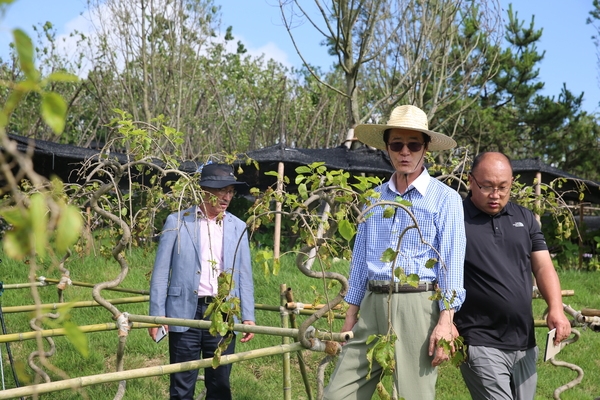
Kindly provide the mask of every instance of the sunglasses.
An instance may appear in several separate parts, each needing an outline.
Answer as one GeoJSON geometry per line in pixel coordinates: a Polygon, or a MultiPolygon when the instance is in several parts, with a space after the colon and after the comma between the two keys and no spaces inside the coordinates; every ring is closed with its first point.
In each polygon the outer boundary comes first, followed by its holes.
{"type": "Polygon", "coordinates": [[[401,152],[405,145],[406,146],[408,147],[409,151],[414,152],[419,152],[423,147],[424,143],[416,142],[402,143],[404,142],[391,142],[393,143],[388,143],[387,145],[390,150],[394,152],[401,152]]]}

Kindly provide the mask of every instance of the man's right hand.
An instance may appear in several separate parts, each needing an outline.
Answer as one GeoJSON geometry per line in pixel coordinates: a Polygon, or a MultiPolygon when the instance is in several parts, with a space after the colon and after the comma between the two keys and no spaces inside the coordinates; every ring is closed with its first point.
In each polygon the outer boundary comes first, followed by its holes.
{"type": "MultiPolygon", "coordinates": [[[[341,332],[347,332],[352,330],[355,325],[358,321],[359,306],[349,304],[349,308],[346,312],[345,320],[341,330],[341,332]]],[[[345,342],[340,344],[345,344],[345,342]]]]}
{"type": "MultiPolygon", "coordinates": [[[[152,328],[148,328],[148,332],[153,341],[157,340],[156,339],[156,337],[159,327],[150,327],[152,328]]],[[[168,325],[164,325],[165,331],[168,332],[168,325]]]]}

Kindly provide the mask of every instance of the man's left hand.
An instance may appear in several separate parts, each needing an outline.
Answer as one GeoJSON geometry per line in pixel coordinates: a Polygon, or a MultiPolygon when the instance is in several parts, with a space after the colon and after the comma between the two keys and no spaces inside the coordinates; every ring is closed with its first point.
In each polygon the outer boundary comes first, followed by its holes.
{"type": "Polygon", "coordinates": [[[454,347],[453,339],[459,336],[456,326],[451,322],[449,324],[448,321],[439,321],[431,334],[429,344],[429,355],[434,357],[432,361],[432,366],[436,367],[449,359],[450,354],[447,354],[442,346],[438,344],[441,339],[445,339],[451,346],[451,355],[454,351],[454,347]]]}
{"type": "Polygon", "coordinates": [[[549,312],[547,319],[547,324],[550,330],[556,328],[556,334],[554,344],[557,345],[562,341],[566,339],[570,336],[571,332],[571,326],[570,322],[565,315],[562,309],[555,312],[549,312]]]}
{"type": "MultiPolygon", "coordinates": [[[[254,333],[248,332],[244,332],[242,339],[239,341],[243,342],[247,342],[249,341],[254,337],[254,333]]],[[[242,322],[245,325],[255,325],[255,323],[254,321],[246,320],[242,322]]]]}

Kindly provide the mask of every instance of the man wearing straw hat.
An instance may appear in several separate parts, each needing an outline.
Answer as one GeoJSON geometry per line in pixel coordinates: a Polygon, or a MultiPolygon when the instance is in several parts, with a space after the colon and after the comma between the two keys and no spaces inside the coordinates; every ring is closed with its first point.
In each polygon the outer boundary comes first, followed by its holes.
{"type": "MultiPolygon", "coordinates": [[[[163,228],[155,260],[150,287],[150,315],[187,319],[209,319],[204,314],[217,295],[219,275],[223,272],[232,273],[234,285],[231,295],[240,299],[241,316],[244,324],[254,325],[254,294],[249,245],[245,223],[226,211],[234,194],[234,186],[246,184],[236,180],[230,164],[206,164],[201,171],[200,185],[203,190],[201,203],[197,206],[169,215],[163,228]]],[[[201,353],[203,358],[211,358],[223,339],[220,335],[213,336],[205,329],[169,325],[168,329],[170,363],[178,363],[199,359],[201,353]]],[[[219,400],[231,399],[230,380],[231,364],[212,368],[205,368],[206,399],[219,400]]],[[[170,374],[170,399],[193,399],[198,373],[198,369],[170,374]]],[[[222,354],[234,354],[235,336],[222,354]]],[[[254,333],[245,333],[240,341],[246,342],[252,339],[254,333]]],[[[156,341],[158,328],[149,328],[150,336],[156,341]]]]}
{"type": "Polygon", "coordinates": [[[353,252],[349,281],[349,289],[345,299],[349,305],[342,331],[353,330],[353,338],[345,344],[325,392],[324,398],[329,400],[370,399],[381,377],[382,368],[374,358],[369,379],[369,361],[366,356],[370,346],[366,344],[370,335],[385,335],[391,332],[396,335],[394,380],[399,396],[407,400],[421,400],[434,399],[438,365],[450,357],[438,344],[441,338],[451,342],[458,334],[453,324],[454,313],[464,301],[463,268],[465,249],[465,236],[461,195],[445,184],[431,177],[424,165],[425,152],[447,150],[456,146],[455,141],[446,135],[429,130],[427,116],[420,108],[410,105],[402,105],[393,110],[387,124],[383,125],[368,124],[355,126],[355,135],[363,144],[387,151],[395,171],[389,181],[375,189],[381,196],[370,201],[396,201],[399,197],[410,202],[409,208],[418,223],[419,229],[405,229],[414,223],[407,212],[397,208],[392,217],[383,216],[386,206],[375,206],[364,221],[359,224],[353,252]],[[420,277],[418,287],[399,284],[391,270],[401,268],[406,275],[416,274],[420,277]],[[382,254],[389,248],[400,251],[393,262],[382,261],[382,254]],[[437,286],[446,301],[433,301],[429,299],[437,286]],[[438,260],[432,268],[426,268],[426,262],[431,259],[438,260]]]}

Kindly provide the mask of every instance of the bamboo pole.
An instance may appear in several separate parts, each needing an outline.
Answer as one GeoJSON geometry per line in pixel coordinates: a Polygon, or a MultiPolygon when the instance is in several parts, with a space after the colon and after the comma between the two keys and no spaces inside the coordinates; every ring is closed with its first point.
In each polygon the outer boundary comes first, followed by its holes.
{"type": "Polygon", "coordinates": [[[2,285],[3,290],[4,289],[18,289],[29,288],[37,286],[47,286],[47,283],[38,281],[36,282],[19,283],[15,284],[6,284],[2,285]]]}
{"type": "MultiPolygon", "coordinates": [[[[291,400],[291,373],[290,352],[282,354],[283,359],[283,363],[282,367],[283,371],[283,400],[291,400]]],[[[287,285],[282,283],[280,286],[280,297],[281,311],[280,315],[281,319],[281,324],[283,329],[287,329],[289,325],[288,322],[288,313],[285,309],[287,285]]],[[[289,337],[283,336],[282,339],[282,345],[284,346],[289,345],[290,342],[289,337]]]]}
{"type": "MultiPolygon", "coordinates": [[[[311,305],[305,305],[303,309],[298,310],[297,312],[302,315],[311,315],[315,313],[320,309],[324,307],[324,305],[317,305],[315,308],[311,305]]],[[[255,309],[270,311],[280,311],[280,307],[270,305],[260,304],[255,304],[255,309]]],[[[345,319],[345,314],[341,314],[338,313],[333,316],[338,319],[345,319]]],[[[295,309],[295,307],[289,307],[289,303],[285,307],[291,310],[295,309]]],[[[337,306],[333,309],[340,309],[337,306]]],[[[298,303],[293,303],[296,304],[298,303]]]]}
{"type": "MultiPolygon", "coordinates": [[[[20,283],[12,284],[7,284],[3,285],[3,289],[18,289],[29,288],[35,286],[47,286],[51,284],[57,284],[61,281],[58,279],[48,278],[44,278],[39,281],[33,282],[20,283]]],[[[145,295],[149,294],[149,290],[143,290],[127,288],[120,288],[108,288],[104,290],[106,290],[129,293],[145,295]]],[[[73,281],[71,281],[71,285],[76,286],[86,287],[93,288],[96,284],[92,283],[73,281]]]]}
{"type": "MultiPolygon", "coordinates": [[[[142,322],[160,325],[173,325],[193,327],[203,329],[209,329],[211,325],[210,321],[171,318],[130,314],[128,315],[129,321],[136,322],[142,322]]],[[[299,329],[281,328],[266,326],[255,325],[233,324],[233,331],[273,335],[278,336],[285,336],[297,339],[299,329]]],[[[327,332],[315,330],[311,333],[312,337],[322,340],[330,340],[341,342],[345,342],[353,337],[352,331],[344,332],[327,332]]]]}
{"type": "MultiPolygon", "coordinates": [[[[540,205],[540,201],[539,199],[541,195],[541,191],[542,175],[541,171],[537,171],[536,174],[534,189],[536,197],[535,204],[536,204],[536,208],[539,209],[540,205]]],[[[535,217],[537,221],[540,225],[541,227],[541,216],[537,213],[536,212],[535,217]]]]}
{"type": "MultiPolygon", "coordinates": [[[[67,334],[65,328],[57,328],[55,329],[50,329],[35,331],[17,333],[0,335],[0,343],[17,342],[35,339],[39,337],[47,337],[64,336],[67,334]]],[[[98,324],[79,326],[79,330],[84,333],[100,332],[119,329],[117,323],[101,323],[103,324],[98,324]]],[[[131,327],[136,329],[143,328],[148,328],[157,326],[156,324],[142,323],[135,322],[131,327]]]]}
{"type": "MultiPolygon", "coordinates": [[[[26,305],[22,306],[10,306],[2,307],[2,312],[5,313],[30,312],[35,310],[36,305],[26,305]]],[[[110,299],[108,301],[113,304],[124,304],[148,301],[149,297],[147,296],[143,296],[141,297],[134,297],[110,299]]],[[[303,309],[299,310],[298,313],[302,315],[311,315],[324,306],[320,304],[315,306],[307,304],[305,304],[303,309]]],[[[70,307],[76,308],[87,307],[95,307],[100,305],[93,300],[91,301],[83,301],[71,303],[68,303],[70,307]]],[[[256,303],[254,309],[280,312],[280,307],[265,304],[256,303]]],[[[41,305],[42,309],[55,309],[67,303],[50,303],[41,305]]],[[[344,319],[346,314],[334,314],[334,317],[338,319],[344,319]]],[[[289,309],[294,309],[294,308],[297,303],[293,303],[294,307],[290,307],[290,305],[285,305],[289,309]]],[[[339,307],[333,308],[338,309],[339,307]]]]}
{"type": "MultiPolygon", "coordinates": [[[[132,323],[132,327],[136,329],[141,328],[147,328],[165,324],[195,327],[203,329],[210,329],[211,321],[192,320],[136,315],[128,315],[129,319],[132,323]]],[[[254,325],[234,324],[234,331],[249,332],[279,336],[297,338],[298,333],[298,329],[282,328],[254,325]]],[[[17,333],[0,335],[0,343],[21,341],[34,339],[41,335],[41,337],[64,336],[67,332],[62,328],[17,333]]],[[[315,331],[313,336],[322,340],[347,341],[352,337],[352,332],[335,333],[315,331]]],[[[97,324],[80,326],[81,331],[85,333],[97,332],[117,329],[117,323],[103,323],[97,324]]]]}
{"type": "MultiPolygon", "coordinates": [[[[145,295],[149,295],[149,290],[142,290],[138,289],[126,288],[114,287],[116,288],[107,288],[103,290],[105,290],[121,292],[137,294],[145,295]]],[[[71,281],[72,286],[77,286],[93,288],[97,284],[84,282],[75,281],[71,281]]],[[[57,279],[45,278],[45,282],[57,283],[61,281],[57,279]]]]}
{"type": "MultiPolygon", "coordinates": [[[[69,389],[77,389],[93,385],[118,381],[150,377],[202,368],[210,368],[212,365],[212,358],[207,359],[191,361],[181,363],[135,369],[131,370],[116,372],[73,378],[60,381],[28,386],[0,391],[0,399],[8,399],[69,389]]],[[[294,343],[286,346],[280,345],[261,349],[221,356],[220,365],[225,365],[240,361],[249,360],[262,357],[282,354],[288,352],[297,351],[303,348],[302,343],[294,343]]]]}
{"type": "Polygon", "coordinates": [[[595,316],[600,317],[600,310],[596,309],[583,308],[581,311],[581,314],[585,316],[595,316]]]}
{"type": "MultiPolygon", "coordinates": [[[[306,369],[306,365],[301,350],[297,354],[300,371],[302,376],[308,400],[313,400],[312,392],[306,369]]],[[[289,304],[295,304],[294,301],[292,288],[288,288],[286,294],[286,307],[287,309],[289,304]]],[[[298,328],[296,316],[292,311],[289,315],[290,323],[292,328],[298,328]]]]}
{"type": "MultiPolygon", "coordinates": [[[[94,307],[100,306],[96,301],[92,300],[88,301],[82,301],[70,303],[50,303],[38,305],[42,310],[55,310],[67,305],[71,308],[94,307]]],[[[112,304],[127,304],[145,302],[149,301],[149,296],[139,296],[135,297],[108,299],[107,301],[112,304]]],[[[35,305],[15,306],[2,307],[2,312],[7,313],[28,312],[36,310],[39,307],[35,305]]]]}
{"type": "MultiPolygon", "coordinates": [[[[316,236],[317,239],[321,239],[323,237],[325,230],[325,224],[329,218],[329,214],[331,209],[331,205],[327,202],[325,202],[323,210],[321,214],[321,221],[317,229],[316,236]]],[[[317,247],[313,246],[310,250],[305,263],[305,267],[310,270],[312,270],[312,265],[313,265],[317,255],[317,247]]]]}
{"type": "MultiPolygon", "coordinates": [[[[319,304],[315,305],[311,304],[307,304],[291,301],[292,302],[287,302],[285,305],[287,309],[293,310],[297,308],[301,305],[302,305],[303,309],[316,310],[317,310],[322,308],[326,306],[323,304],[319,304]]],[[[339,304],[331,308],[331,310],[338,310],[342,308],[339,304]]]]}
{"type": "MultiPolygon", "coordinates": [[[[279,263],[280,253],[281,231],[281,218],[282,202],[277,200],[276,204],[276,208],[274,230],[274,261],[279,263]]],[[[277,192],[280,197],[283,191],[284,162],[279,162],[278,167],[277,188],[277,192]]]]}
{"type": "MultiPolygon", "coordinates": [[[[579,270],[581,270],[583,266],[583,239],[581,234],[579,234],[578,237],[578,264],[579,270]]],[[[579,214],[579,229],[583,231],[584,213],[585,209],[584,207],[584,203],[582,202],[580,203],[579,214]]]]}

